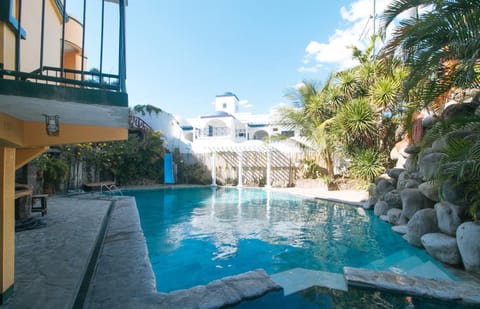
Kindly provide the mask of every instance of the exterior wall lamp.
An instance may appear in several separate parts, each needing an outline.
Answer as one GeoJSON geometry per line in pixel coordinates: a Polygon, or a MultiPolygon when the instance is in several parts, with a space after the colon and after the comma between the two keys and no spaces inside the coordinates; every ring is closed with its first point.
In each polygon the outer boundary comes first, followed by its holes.
{"type": "Polygon", "coordinates": [[[43,114],[43,115],[45,118],[45,126],[47,134],[47,135],[52,136],[58,136],[59,134],[59,115],[51,115],[43,114]]]}

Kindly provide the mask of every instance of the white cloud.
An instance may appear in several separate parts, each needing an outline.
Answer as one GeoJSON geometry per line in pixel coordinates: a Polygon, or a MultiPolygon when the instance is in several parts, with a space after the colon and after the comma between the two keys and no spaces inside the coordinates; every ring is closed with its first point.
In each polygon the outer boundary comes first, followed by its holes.
{"type": "Polygon", "coordinates": [[[298,90],[305,86],[305,83],[304,82],[300,82],[296,84],[292,87],[297,90],[298,90]]]}
{"type": "MultiPolygon", "coordinates": [[[[298,69],[299,72],[306,73],[315,73],[319,71],[323,66],[323,64],[319,63],[316,64],[311,66],[303,66],[299,68],[298,69]]],[[[308,64],[309,60],[308,62],[305,64],[308,64]]]]}
{"type": "Polygon", "coordinates": [[[248,102],[250,101],[246,100],[239,100],[239,106],[245,108],[252,108],[253,106],[254,105],[248,102]]]}
{"type": "MultiPolygon", "coordinates": [[[[342,6],[340,13],[345,25],[343,29],[336,29],[334,33],[328,38],[328,42],[320,42],[313,40],[309,43],[305,49],[306,53],[303,62],[304,64],[315,63],[309,67],[303,66],[297,70],[303,72],[314,72],[310,68],[314,68],[318,65],[325,64],[336,65],[340,69],[344,69],[357,64],[352,58],[352,50],[348,47],[355,46],[363,49],[367,45],[373,30],[371,16],[373,16],[373,0],[356,0],[347,8],[342,6]]],[[[376,10],[377,16],[382,12],[390,0],[376,0],[376,10]]],[[[377,28],[379,23],[377,18],[377,28]]]]}

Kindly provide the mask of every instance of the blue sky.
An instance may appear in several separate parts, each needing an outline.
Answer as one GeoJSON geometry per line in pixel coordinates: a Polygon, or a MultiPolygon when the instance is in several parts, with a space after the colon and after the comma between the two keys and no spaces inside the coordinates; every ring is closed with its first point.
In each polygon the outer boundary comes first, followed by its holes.
{"type": "MultiPolygon", "coordinates": [[[[234,92],[242,102],[241,112],[266,113],[277,104],[288,103],[284,96],[288,89],[297,85],[303,80],[324,81],[331,71],[351,65],[351,51],[346,47],[353,44],[363,47],[372,31],[372,23],[369,17],[373,12],[373,0],[341,0],[335,1],[317,0],[130,0],[127,9],[127,85],[130,105],[145,104],[154,105],[170,113],[183,117],[192,117],[213,112],[213,103],[216,95],[229,91],[234,92]]],[[[116,58],[104,59],[104,70],[116,71],[116,58]]],[[[116,9],[111,3],[107,7],[107,15],[114,22],[116,9]]],[[[115,48],[116,40],[107,35],[105,48],[115,48]]],[[[382,10],[387,0],[377,0],[377,14],[382,10]]],[[[98,59],[92,56],[89,60],[89,67],[98,67],[98,59]]],[[[99,8],[90,6],[91,14],[98,14],[99,8]]],[[[86,49],[91,52],[95,47],[87,41],[86,49]]]]}

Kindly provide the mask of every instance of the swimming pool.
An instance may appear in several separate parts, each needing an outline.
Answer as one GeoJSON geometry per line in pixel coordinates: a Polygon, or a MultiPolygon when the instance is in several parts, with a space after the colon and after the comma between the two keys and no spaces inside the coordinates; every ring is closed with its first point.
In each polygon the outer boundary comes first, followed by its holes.
{"type": "Polygon", "coordinates": [[[259,268],[273,274],[294,268],[301,268],[341,273],[344,266],[389,270],[406,273],[413,272],[418,276],[422,271],[431,272],[431,267],[442,270],[442,277],[449,274],[422,250],[410,246],[400,236],[390,231],[390,225],[381,221],[372,214],[360,208],[348,205],[305,199],[293,195],[259,189],[247,189],[199,187],[136,191],[128,191],[129,195],[135,196],[157,284],[157,291],[166,292],[206,284],[213,280],[259,268]]]}

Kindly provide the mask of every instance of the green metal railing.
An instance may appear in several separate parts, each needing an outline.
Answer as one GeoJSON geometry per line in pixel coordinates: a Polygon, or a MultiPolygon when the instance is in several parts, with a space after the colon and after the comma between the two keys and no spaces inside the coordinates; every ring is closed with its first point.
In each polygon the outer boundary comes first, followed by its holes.
{"type": "Polygon", "coordinates": [[[78,70],[64,69],[54,67],[44,66],[43,70],[38,69],[29,73],[0,69],[0,78],[13,79],[30,82],[60,86],[101,89],[113,91],[120,91],[119,75],[118,75],[95,72],[86,72],[78,70]]]}
{"type": "MultiPolygon", "coordinates": [[[[21,46],[20,41],[26,37],[22,35],[22,11],[29,8],[24,5],[22,0],[18,0],[17,5],[17,14],[16,18],[12,17],[17,24],[16,31],[15,54],[15,64],[13,69],[7,70],[0,67],[0,78],[9,79],[62,86],[74,87],[95,88],[113,91],[126,92],[126,87],[125,83],[126,77],[125,36],[125,12],[126,0],[95,0],[101,1],[102,7],[101,15],[100,52],[100,67],[98,71],[85,71],[85,45],[86,11],[87,1],[83,0],[82,33],[81,60],[81,70],[74,70],[65,68],[65,25],[68,21],[69,17],[67,14],[67,0],[54,0],[62,15],[62,21],[60,61],[60,67],[44,66],[44,48],[45,42],[44,33],[49,30],[45,28],[45,23],[46,13],[45,8],[47,0],[42,0],[42,8],[39,13],[41,30],[39,51],[39,69],[32,72],[21,72],[20,53],[21,46]],[[113,2],[118,3],[119,11],[119,18],[118,33],[119,37],[118,48],[118,75],[103,73],[103,58],[104,36],[105,2],[113,2]]],[[[11,12],[12,9],[12,0],[6,5],[11,12]]]]}

